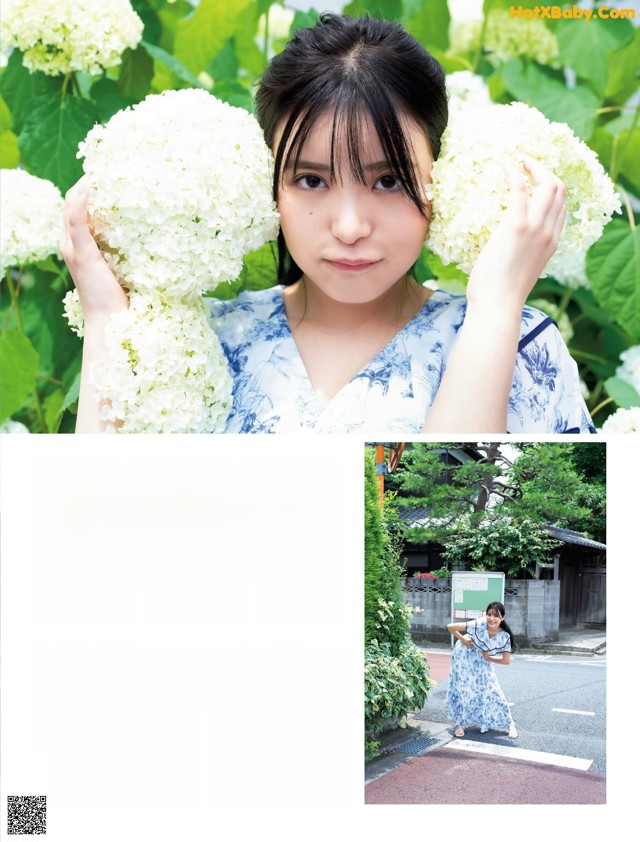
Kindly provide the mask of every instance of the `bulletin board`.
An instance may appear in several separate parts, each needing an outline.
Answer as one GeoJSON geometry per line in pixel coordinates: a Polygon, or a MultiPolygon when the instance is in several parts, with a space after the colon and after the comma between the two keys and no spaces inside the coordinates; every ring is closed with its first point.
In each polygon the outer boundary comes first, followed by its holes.
{"type": "Polygon", "coordinates": [[[464,622],[483,617],[488,604],[495,601],[504,602],[504,590],[505,574],[496,572],[462,572],[452,571],[451,588],[452,606],[451,610],[452,622],[464,622]]]}

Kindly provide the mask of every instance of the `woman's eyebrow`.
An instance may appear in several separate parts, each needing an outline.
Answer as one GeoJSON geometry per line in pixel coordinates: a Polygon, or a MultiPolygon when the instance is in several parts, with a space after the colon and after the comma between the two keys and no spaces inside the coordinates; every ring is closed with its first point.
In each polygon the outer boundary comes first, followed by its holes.
{"type": "MultiPolygon", "coordinates": [[[[330,172],[331,168],[328,164],[316,162],[301,159],[296,162],[295,167],[296,170],[305,169],[315,170],[325,172],[330,172]]],[[[388,161],[385,160],[362,165],[362,170],[369,171],[385,168],[389,166],[388,161]]],[[[293,164],[292,162],[286,167],[287,171],[293,168],[293,164]]]]}

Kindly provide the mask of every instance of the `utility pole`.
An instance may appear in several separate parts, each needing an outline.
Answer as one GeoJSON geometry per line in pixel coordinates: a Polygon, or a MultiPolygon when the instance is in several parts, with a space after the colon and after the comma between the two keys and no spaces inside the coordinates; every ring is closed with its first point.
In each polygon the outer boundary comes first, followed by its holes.
{"type": "Polygon", "coordinates": [[[381,510],[384,506],[384,478],[387,473],[393,473],[398,467],[405,446],[404,442],[397,443],[385,442],[376,442],[376,471],[378,486],[380,504],[381,510]],[[385,448],[389,449],[388,459],[385,459],[385,448]]]}

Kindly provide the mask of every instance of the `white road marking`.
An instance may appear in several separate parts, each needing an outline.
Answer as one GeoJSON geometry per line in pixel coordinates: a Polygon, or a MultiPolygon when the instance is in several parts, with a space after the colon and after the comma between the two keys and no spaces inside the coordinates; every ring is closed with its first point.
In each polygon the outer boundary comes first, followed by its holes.
{"type": "Polygon", "coordinates": [[[587,716],[595,716],[595,712],[585,711],[579,710],[565,709],[553,708],[551,712],[556,712],[568,714],[573,714],[587,716]]]}
{"type": "Polygon", "coordinates": [[[501,746],[461,739],[457,739],[446,744],[446,748],[498,756],[508,759],[523,760],[572,769],[587,771],[591,766],[594,760],[588,759],[512,747],[501,746]]]}

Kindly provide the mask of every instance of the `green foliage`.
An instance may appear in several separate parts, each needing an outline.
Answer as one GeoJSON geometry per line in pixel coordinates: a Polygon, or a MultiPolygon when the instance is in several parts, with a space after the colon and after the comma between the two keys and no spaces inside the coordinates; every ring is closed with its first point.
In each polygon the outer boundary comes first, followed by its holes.
{"type": "Polygon", "coordinates": [[[387,718],[404,716],[409,710],[423,705],[429,689],[429,674],[427,661],[412,643],[409,628],[413,609],[405,605],[402,578],[404,574],[400,564],[402,537],[399,520],[394,507],[394,494],[386,495],[384,513],[381,508],[375,469],[375,457],[370,447],[365,452],[365,717],[367,729],[374,732],[380,729],[387,718]]]}
{"type": "Polygon", "coordinates": [[[365,649],[365,728],[372,733],[378,732],[390,718],[402,719],[410,710],[423,708],[430,688],[429,666],[426,658],[412,643],[407,642],[397,654],[392,654],[388,644],[380,644],[374,640],[365,649]]]}
{"type": "Polygon", "coordinates": [[[465,523],[464,518],[457,522],[450,530],[449,536],[443,540],[447,550],[441,555],[451,563],[477,570],[502,571],[510,578],[524,578],[524,573],[535,574],[536,564],[548,561],[550,550],[560,545],[559,541],[552,539],[543,526],[529,518],[518,519],[501,515],[487,519],[479,524],[465,523]]]}
{"type": "MultiPolygon", "coordinates": [[[[450,563],[467,567],[503,571],[511,577],[534,573],[536,562],[545,561],[554,544],[544,527],[553,524],[581,532],[597,540],[604,541],[606,517],[605,471],[605,443],[561,443],[551,442],[511,443],[508,457],[500,443],[434,443],[418,442],[406,451],[395,479],[398,489],[398,505],[408,510],[418,508],[428,513],[428,521],[423,525],[404,528],[404,538],[413,543],[437,542],[446,547],[443,557],[450,563]],[[475,451],[480,461],[471,459],[461,466],[445,463],[448,451],[462,454],[475,451]]],[[[439,577],[445,571],[434,571],[439,577]]]]}
{"type": "MultiPolygon", "coordinates": [[[[640,342],[640,247],[634,201],[640,193],[640,111],[636,97],[640,59],[640,29],[621,19],[593,20],[588,23],[558,19],[544,22],[558,39],[559,57],[544,65],[518,53],[501,60],[489,56],[484,43],[456,51],[450,45],[450,13],[447,0],[351,0],[343,10],[398,20],[441,61],[447,73],[469,68],[485,78],[497,102],[519,98],[539,108],[550,118],[567,122],[597,153],[624,196],[624,213],[608,225],[602,238],[590,250],[587,261],[588,288],[568,288],[551,279],[540,282],[532,293],[568,315],[575,333],[569,344],[590,395],[588,403],[599,426],[614,409],[637,404],[637,395],[615,377],[621,351],[640,342]]],[[[200,0],[196,7],[186,0],[132,0],[145,25],[142,44],[124,54],[122,64],[94,78],[79,73],[63,78],[28,72],[17,49],[0,72],[0,166],[22,166],[35,175],[50,179],[64,192],[80,175],[81,167],[76,148],[95,121],[106,122],[117,110],[133,105],[148,94],[191,86],[204,88],[229,103],[253,111],[253,86],[271,55],[283,48],[284,37],[257,36],[259,19],[273,4],[271,0],[200,0]]],[[[15,267],[16,291],[28,322],[21,326],[16,320],[16,303],[3,303],[3,331],[25,331],[25,360],[11,374],[12,416],[36,432],[73,429],[74,383],[80,364],[81,345],[61,316],[60,300],[72,283],[60,260],[50,260],[48,267],[15,267]],[[17,280],[28,276],[38,279],[30,286],[17,280]],[[33,350],[37,356],[37,373],[33,379],[33,350]],[[37,327],[37,313],[42,313],[43,325],[37,327]]],[[[275,284],[274,252],[269,246],[255,256],[248,256],[240,278],[216,292],[221,297],[232,297],[241,291],[275,284]]],[[[454,266],[445,267],[425,250],[416,267],[418,278],[466,279],[454,266]]],[[[293,14],[291,31],[314,24],[319,12],[313,8],[293,14]]],[[[511,0],[485,0],[485,13],[512,5],[511,0]]],[[[534,8],[536,0],[521,0],[523,8],[534,8]]]]}
{"type": "Polygon", "coordinates": [[[375,758],[378,754],[380,745],[380,741],[365,741],[365,763],[375,758]]]}
{"type": "Polygon", "coordinates": [[[365,575],[364,579],[365,595],[365,641],[367,642],[376,637],[377,629],[379,600],[383,598],[382,591],[384,539],[382,524],[382,516],[375,470],[375,460],[370,450],[365,450],[365,457],[364,500],[365,514],[364,534],[365,538],[365,575]]]}

